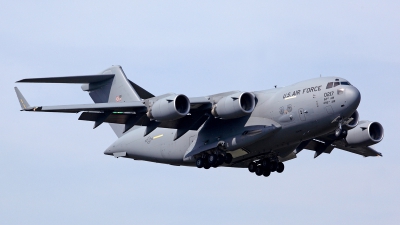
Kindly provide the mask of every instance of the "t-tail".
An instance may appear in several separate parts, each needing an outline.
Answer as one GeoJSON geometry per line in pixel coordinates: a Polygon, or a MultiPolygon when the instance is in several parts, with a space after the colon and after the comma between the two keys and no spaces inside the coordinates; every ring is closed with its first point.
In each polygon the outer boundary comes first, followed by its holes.
{"type": "MultiPolygon", "coordinates": [[[[87,91],[92,99],[96,103],[108,103],[114,108],[120,108],[114,105],[122,102],[121,106],[126,107],[125,105],[128,103],[140,102],[144,99],[150,98],[155,96],[129,80],[128,80],[121,67],[117,65],[109,68],[97,75],[81,76],[57,77],[24,79],[17,82],[42,83],[70,83],[83,84],[81,88],[83,91],[87,91]]],[[[30,106],[19,90],[15,88],[22,110],[29,111],[34,108],[30,106]]],[[[122,136],[127,129],[124,124],[116,124],[110,123],[110,125],[118,137],[122,136]]],[[[104,120],[98,119],[95,124],[94,128],[101,124],[106,118],[104,120]]],[[[63,110],[69,110],[76,109],[76,107],[68,108],[63,107],[63,110]]],[[[96,106],[86,106],[89,107],[96,108],[96,106]]],[[[110,107],[104,106],[105,108],[110,107]]],[[[112,112],[108,110],[107,112],[112,112]]]]}
{"type": "MultiPolygon", "coordinates": [[[[82,84],[82,91],[88,91],[90,96],[95,103],[115,103],[120,102],[141,101],[141,98],[132,86],[126,76],[121,66],[113,66],[100,73],[100,75],[115,75],[110,79],[108,79],[96,82],[92,82],[87,84],[82,84]]],[[[121,124],[116,124],[110,123],[110,125],[113,130],[118,137],[122,136],[124,132],[125,126],[121,124]]]]}

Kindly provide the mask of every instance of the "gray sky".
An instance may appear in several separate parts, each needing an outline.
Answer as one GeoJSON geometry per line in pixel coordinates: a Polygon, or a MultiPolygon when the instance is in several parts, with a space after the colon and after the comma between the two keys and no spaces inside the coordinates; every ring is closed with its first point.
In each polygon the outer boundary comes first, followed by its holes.
{"type": "MultiPolygon", "coordinates": [[[[250,1],[61,1],[3,1],[0,8],[0,54],[2,110],[0,134],[0,220],[2,224],[204,224],[247,224],[251,223],[302,224],[397,224],[400,218],[400,175],[398,137],[399,120],[397,116],[400,109],[397,98],[400,84],[400,25],[399,3],[394,1],[314,1],[300,2],[250,1]],[[346,78],[362,92],[362,100],[359,110],[361,118],[381,122],[385,129],[385,140],[374,147],[385,156],[381,158],[366,158],[337,150],[313,160],[313,152],[304,151],[294,160],[287,162],[285,173],[267,178],[256,177],[245,169],[218,168],[206,171],[195,168],[178,167],[104,156],[103,152],[116,138],[109,126],[103,125],[92,131],[93,123],[78,121],[76,114],[27,113],[19,112],[19,105],[13,89],[16,80],[32,77],[60,76],[94,74],[114,64],[122,65],[129,78],[156,95],[172,92],[182,93],[192,97],[232,90],[254,91],[280,86],[319,76],[338,76],[346,78]]],[[[17,84],[31,105],[90,103],[91,98],[76,85],[17,84]]]]}

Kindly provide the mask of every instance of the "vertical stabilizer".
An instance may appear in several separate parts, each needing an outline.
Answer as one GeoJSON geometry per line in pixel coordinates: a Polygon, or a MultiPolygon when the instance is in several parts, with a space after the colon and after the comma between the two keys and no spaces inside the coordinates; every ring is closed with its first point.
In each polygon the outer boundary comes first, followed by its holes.
{"type": "MultiPolygon", "coordinates": [[[[82,85],[82,89],[89,92],[90,97],[92,98],[95,103],[113,103],[135,101],[141,101],[141,99],[135,90],[130,83],[122,69],[122,67],[118,65],[109,68],[100,73],[100,75],[105,74],[114,74],[113,78],[103,81],[82,85]]],[[[110,124],[110,125],[118,137],[122,136],[125,129],[125,125],[121,124],[110,124]]]]}
{"type": "Polygon", "coordinates": [[[122,102],[137,101],[141,101],[139,96],[131,85],[125,74],[122,69],[122,67],[117,65],[118,66],[113,66],[107,69],[99,74],[114,74],[114,78],[105,81],[94,83],[90,83],[88,88],[89,93],[91,97],[95,103],[109,103],[122,102]]]}

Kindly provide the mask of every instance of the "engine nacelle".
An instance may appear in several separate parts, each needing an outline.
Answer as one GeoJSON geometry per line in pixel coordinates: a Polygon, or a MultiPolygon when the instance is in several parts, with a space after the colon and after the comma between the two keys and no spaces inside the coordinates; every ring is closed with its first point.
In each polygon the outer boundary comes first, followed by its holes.
{"type": "Polygon", "coordinates": [[[222,98],[213,106],[212,111],[212,115],[219,118],[224,119],[232,119],[241,117],[252,113],[255,107],[255,98],[253,94],[246,92],[242,93],[236,93],[222,98]]]}
{"type": "Polygon", "coordinates": [[[359,123],[359,114],[357,110],[349,117],[349,119],[352,118],[353,120],[349,123],[343,126],[349,130],[355,128],[359,123]]]}
{"type": "Polygon", "coordinates": [[[168,121],[175,120],[181,118],[185,116],[189,113],[190,109],[190,102],[188,98],[184,95],[180,94],[181,95],[173,95],[163,98],[160,99],[154,102],[147,113],[147,116],[151,119],[153,119],[159,121],[168,121]]]}
{"type": "Polygon", "coordinates": [[[383,139],[384,135],[384,131],[383,127],[380,123],[376,122],[366,121],[360,121],[358,125],[353,129],[348,131],[347,138],[346,136],[346,141],[349,145],[354,147],[361,146],[369,146],[378,143],[383,139]]]}

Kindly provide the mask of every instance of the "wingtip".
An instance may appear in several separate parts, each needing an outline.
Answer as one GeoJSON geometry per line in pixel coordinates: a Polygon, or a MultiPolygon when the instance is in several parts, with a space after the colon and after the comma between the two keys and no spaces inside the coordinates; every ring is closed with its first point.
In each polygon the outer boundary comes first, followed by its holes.
{"type": "Polygon", "coordinates": [[[30,108],[30,106],[26,99],[25,98],[17,87],[14,87],[16,94],[22,110],[24,110],[24,111],[30,108]]]}

